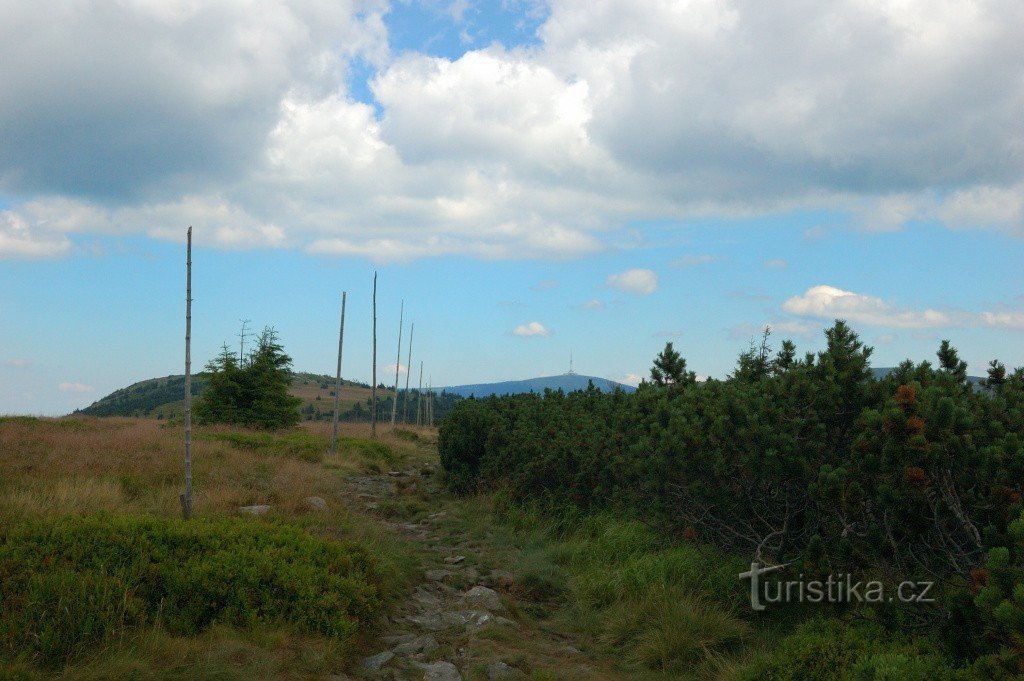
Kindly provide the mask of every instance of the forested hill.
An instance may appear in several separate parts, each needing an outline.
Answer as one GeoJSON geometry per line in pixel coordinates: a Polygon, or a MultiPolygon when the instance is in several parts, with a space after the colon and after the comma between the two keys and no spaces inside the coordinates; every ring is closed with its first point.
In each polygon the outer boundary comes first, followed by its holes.
{"type": "MultiPolygon", "coordinates": [[[[172,375],[167,377],[144,380],[115,391],[76,413],[97,416],[154,416],[164,418],[179,416],[184,409],[184,375],[172,375]]],[[[333,393],[334,377],[301,372],[294,374],[290,393],[303,399],[305,409],[311,414],[333,408],[333,393]]],[[[364,400],[370,395],[370,386],[360,383],[343,380],[342,399],[344,411],[352,407],[355,402],[364,400]]],[[[200,373],[192,376],[192,395],[200,395],[207,384],[206,374],[200,373]]],[[[390,391],[381,391],[382,396],[390,395],[390,391]]]]}
{"type": "Polygon", "coordinates": [[[590,381],[597,388],[605,392],[610,392],[617,388],[629,392],[634,392],[634,387],[603,378],[570,373],[561,375],[511,381],[453,386],[443,389],[448,393],[467,397],[471,396],[480,397],[534,392],[542,394],[545,389],[560,390],[566,393],[579,390],[586,390],[590,381]]]}

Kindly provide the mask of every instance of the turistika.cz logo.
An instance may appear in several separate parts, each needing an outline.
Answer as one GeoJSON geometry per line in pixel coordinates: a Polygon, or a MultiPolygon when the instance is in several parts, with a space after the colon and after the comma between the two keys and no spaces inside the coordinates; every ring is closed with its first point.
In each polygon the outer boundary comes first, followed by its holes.
{"type": "Polygon", "coordinates": [[[798,575],[798,580],[761,581],[761,576],[784,570],[789,564],[769,566],[753,561],[749,571],[740,574],[739,579],[750,579],[750,596],[752,609],[756,611],[766,610],[766,604],[791,603],[879,603],[896,601],[904,603],[929,603],[935,600],[929,595],[934,582],[903,581],[895,586],[896,594],[886,593],[886,586],[880,581],[856,581],[848,572],[831,575],[824,579],[805,580],[803,574],[798,575]]]}

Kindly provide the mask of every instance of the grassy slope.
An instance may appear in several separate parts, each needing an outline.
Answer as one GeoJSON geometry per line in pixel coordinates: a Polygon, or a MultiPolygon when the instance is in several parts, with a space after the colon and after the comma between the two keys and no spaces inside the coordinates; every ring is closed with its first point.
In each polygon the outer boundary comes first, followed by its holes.
{"type": "MultiPolygon", "coordinates": [[[[426,553],[447,546],[476,546],[468,561],[482,569],[510,570],[515,579],[501,590],[519,629],[492,631],[460,642],[486,659],[504,659],[531,671],[535,679],[705,678],[710,679],[950,679],[948,667],[926,646],[843,624],[800,624],[805,616],[758,618],[745,607],[745,585],[736,579],[740,562],[697,545],[671,545],[642,523],[615,517],[553,517],[505,504],[500,495],[464,499],[403,491],[369,515],[359,510],[345,479],[350,474],[383,474],[397,467],[436,463],[436,452],[421,439],[383,434],[384,448],[367,440],[367,425],[344,424],[341,452],[323,458],[328,423],[309,423],[288,434],[270,435],[229,428],[203,428],[196,431],[195,482],[197,512],[202,519],[301,529],[317,536],[353,541],[376,555],[388,599],[406,599],[426,553]],[[389,530],[386,523],[418,522],[432,515],[442,535],[422,546],[389,530]],[[236,519],[238,506],[263,503],[273,505],[267,517],[236,519]],[[304,499],[315,494],[327,500],[327,510],[314,510],[304,499]]],[[[181,473],[181,432],[153,419],[60,419],[0,418],[0,528],[28,520],[54,521],[61,516],[106,513],[123,518],[177,518],[181,473]]],[[[259,622],[246,628],[217,625],[191,636],[175,636],[158,625],[130,631],[54,670],[0,657],[0,678],[54,678],[229,679],[324,678],[352,664],[353,649],[285,622],[259,622]]],[[[372,633],[358,654],[377,652],[377,633],[372,633]]],[[[466,678],[486,678],[483,668],[466,678]]]]}
{"type": "MultiPolygon", "coordinates": [[[[425,455],[417,444],[384,435],[385,447],[370,446],[367,426],[345,424],[339,455],[325,457],[327,424],[312,424],[282,437],[224,428],[197,429],[194,463],[195,506],[201,523],[268,524],[351,542],[373,554],[386,599],[403,592],[415,575],[414,557],[409,544],[363,515],[349,511],[337,493],[346,474],[375,471],[425,455]],[[270,503],[272,512],[261,518],[238,517],[238,506],[270,503]],[[304,499],[316,495],[328,501],[326,510],[313,509],[304,499]]],[[[69,514],[132,519],[175,519],[181,514],[177,498],[181,485],[181,432],[154,420],[114,418],[37,419],[17,417],[0,419],[0,527],[30,526],[39,519],[48,525],[69,514]]],[[[18,663],[0,649],[0,677],[125,678],[321,678],[342,666],[354,649],[315,633],[304,633],[287,618],[282,621],[258,621],[251,627],[216,626],[194,636],[174,636],[158,625],[128,632],[75,658],[64,670],[34,666],[24,658],[18,663]]],[[[0,630],[12,623],[0,621],[0,630]]]]}

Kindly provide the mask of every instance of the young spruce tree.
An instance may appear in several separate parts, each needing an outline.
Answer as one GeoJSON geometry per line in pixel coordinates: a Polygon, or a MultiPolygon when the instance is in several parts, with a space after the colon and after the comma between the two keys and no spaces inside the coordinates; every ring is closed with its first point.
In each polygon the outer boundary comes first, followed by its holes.
{"type": "Polygon", "coordinates": [[[228,423],[266,429],[279,429],[296,425],[302,419],[298,408],[302,402],[288,393],[291,380],[291,358],[285,353],[273,328],[268,327],[263,330],[255,347],[240,365],[230,347],[225,344],[220,354],[207,365],[209,380],[208,386],[195,406],[195,416],[200,423],[228,423]]]}

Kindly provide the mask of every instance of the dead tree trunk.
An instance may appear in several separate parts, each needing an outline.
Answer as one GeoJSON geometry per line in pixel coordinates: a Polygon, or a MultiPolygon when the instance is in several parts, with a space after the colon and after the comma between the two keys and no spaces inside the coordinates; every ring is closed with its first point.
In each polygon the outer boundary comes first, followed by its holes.
{"type": "Polygon", "coordinates": [[[412,323],[410,329],[407,368],[407,378],[404,393],[402,420],[403,425],[407,423],[409,394],[409,386],[411,374],[411,361],[412,347],[414,328],[414,323],[412,323]]]}
{"type": "Polygon", "coordinates": [[[423,363],[422,360],[419,375],[419,384],[416,403],[416,426],[422,426],[421,412],[423,402],[422,398],[423,386],[423,363]]]}
{"type": "Polygon", "coordinates": [[[377,322],[376,305],[377,283],[377,274],[375,271],[373,283],[373,298],[372,302],[373,310],[373,335],[372,358],[372,377],[371,406],[371,437],[376,439],[377,405],[377,322]]]}
{"type": "Polygon", "coordinates": [[[428,385],[427,390],[428,394],[427,407],[427,423],[429,427],[433,427],[433,416],[434,396],[432,388],[432,375],[428,381],[428,385]]]}
{"type": "Polygon", "coordinates": [[[400,310],[400,320],[398,338],[398,346],[395,371],[395,384],[391,418],[391,429],[394,430],[396,424],[398,393],[398,384],[400,368],[401,343],[403,322],[404,318],[404,300],[402,300],[400,310]]]}
{"type": "Polygon", "coordinates": [[[187,232],[186,271],[186,319],[185,342],[185,383],[184,387],[185,395],[184,418],[184,452],[185,486],[184,492],[179,495],[184,519],[188,520],[192,514],[191,438],[192,434],[191,419],[192,406],[191,391],[190,351],[191,331],[191,261],[192,227],[190,226],[187,232]]]}
{"type": "Polygon", "coordinates": [[[331,446],[330,450],[332,454],[336,454],[337,450],[337,445],[341,380],[342,356],[345,319],[345,313],[347,292],[343,292],[341,308],[341,319],[340,326],[336,375],[334,397],[334,404],[331,446]]]}

